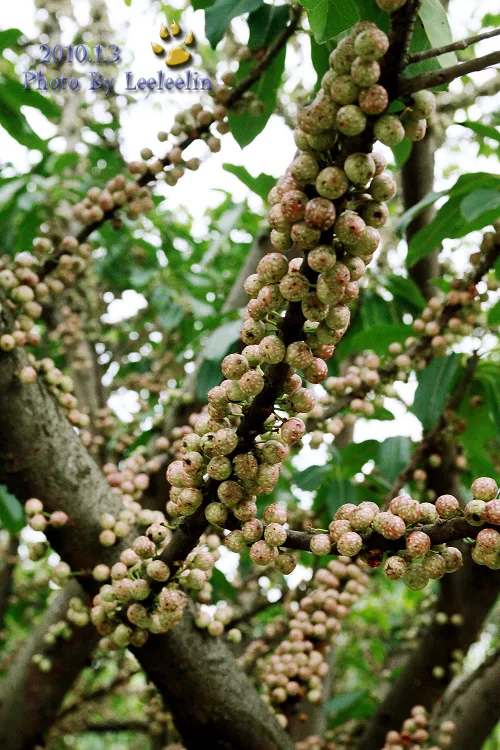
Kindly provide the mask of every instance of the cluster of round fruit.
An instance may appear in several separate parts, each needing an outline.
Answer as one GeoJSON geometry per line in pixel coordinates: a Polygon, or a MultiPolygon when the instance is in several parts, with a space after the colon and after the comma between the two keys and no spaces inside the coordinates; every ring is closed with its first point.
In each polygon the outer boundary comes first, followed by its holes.
{"type": "MultiPolygon", "coordinates": [[[[153,459],[147,460],[145,456],[138,450],[124,461],[120,470],[114,463],[108,463],[103,466],[103,471],[109,484],[113,489],[114,493],[120,496],[123,508],[119,513],[117,518],[109,512],[101,515],[100,524],[102,529],[99,539],[101,544],[106,547],[111,547],[120,539],[126,537],[135,525],[147,526],[166,523],[165,515],[161,512],[143,508],[139,502],[145,490],[149,487],[150,477],[148,472],[159,469],[153,459]]],[[[171,531],[165,527],[164,541],[165,545],[171,540],[171,531]]]]}
{"type": "MultiPolygon", "coordinates": [[[[106,185],[103,189],[96,186],[90,188],[85,198],[73,206],[73,216],[83,224],[88,225],[103,221],[106,214],[113,211],[117,208],[123,208],[128,218],[133,220],[138,218],[143,213],[150,211],[154,207],[148,187],[139,185],[135,180],[127,181],[124,175],[115,175],[106,185]]],[[[150,172],[155,175],[155,169],[162,170],[163,166],[161,162],[156,166],[151,165],[150,172]]],[[[133,161],[129,166],[131,174],[138,174],[133,161]]],[[[137,162],[142,166],[143,162],[137,162]]]]}
{"type": "Polygon", "coordinates": [[[64,512],[60,510],[49,513],[44,512],[44,506],[42,501],[37,498],[29,498],[25,504],[25,511],[28,519],[28,523],[31,528],[36,531],[44,532],[49,524],[55,528],[61,528],[68,522],[68,515],[64,512]]]}
{"type": "Polygon", "coordinates": [[[295,746],[295,750],[338,750],[338,745],[334,742],[325,742],[317,735],[312,735],[298,742],[297,742],[295,746]]]}
{"type": "Polygon", "coordinates": [[[157,597],[153,596],[153,587],[170,579],[170,568],[158,557],[170,530],[160,524],[153,524],[146,530],[146,534],[136,538],[130,547],[122,551],[119,561],[110,568],[103,564],[97,565],[93,571],[94,580],[107,581],[110,577],[112,582],[102,585],[98,595],[94,598],[90,616],[99,633],[107,639],[102,646],[106,648],[125,647],[131,644],[141,647],[147,640],[149,632],[158,633],[166,632],[180,621],[188,599],[183,592],[171,586],[164,586],[157,597]]]}
{"type": "Polygon", "coordinates": [[[411,747],[412,750],[418,750],[425,748],[428,750],[441,750],[449,746],[452,741],[452,736],[455,730],[455,724],[450,721],[444,721],[438,726],[435,739],[436,741],[431,743],[429,728],[429,720],[427,710],[422,706],[417,705],[412,708],[411,713],[411,717],[404,721],[401,731],[392,730],[387,733],[384,746],[381,750],[401,750],[411,747]]]}
{"type": "MultiPolygon", "coordinates": [[[[368,536],[375,532],[389,540],[405,539],[405,548],[387,558],[384,566],[385,575],[393,580],[402,579],[407,587],[416,590],[423,589],[431,579],[440,579],[447,573],[456,571],[462,564],[462,554],[458,548],[441,544],[433,546],[430,536],[418,528],[418,525],[433,524],[443,520],[450,520],[462,514],[470,525],[477,526],[485,524],[500,525],[500,500],[496,499],[498,487],[493,478],[484,477],[474,480],[471,490],[474,499],[467,503],[462,513],[459,502],[453,495],[443,495],[437,498],[435,504],[426,502],[421,503],[405,495],[401,495],[391,500],[388,511],[381,510],[374,502],[364,502],[359,505],[345,504],[338,509],[329,527],[328,534],[322,533],[313,536],[310,543],[311,552],[318,555],[330,554],[334,544],[338,553],[352,558],[366,551],[365,544],[368,536]]],[[[475,561],[495,569],[500,568],[500,535],[495,529],[487,528],[480,531],[472,554],[475,561]]]]}
{"type": "Polygon", "coordinates": [[[132,174],[147,175],[157,178],[161,174],[168,185],[175,186],[186,170],[195,171],[200,167],[200,159],[195,157],[184,159],[183,151],[196,140],[204,141],[212,153],[220,152],[221,145],[219,136],[229,132],[228,111],[240,114],[247,112],[251,115],[258,116],[263,113],[264,106],[253,91],[246,91],[235,101],[231,100],[233,92],[231,88],[235,81],[235,72],[228,71],[221,76],[221,82],[210,90],[213,100],[212,105],[204,106],[200,103],[193,104],[190,108],[175,115],[174,122],[169,131],[160,131],[157,136],[160,143],[166,142],[171,135],[175,141],[169,152],[162,158],[157,157],[150,148],[146,147],[141,150],[141,160],[129,163],[129,169],[132,174]]]}
{"type": "MultiPolygon", "coordinates": [[[[224,603],[222,606],[218,606],[212,614],[206,609],[200,609],[195,618],[195,623],[198,628],[202,629],[206,629],[209,634],[213,636],[222,636],[225,632],[226,627],[231,624],[234,617],[234,612],[231,606],[224,603]]],[[[230,628],[227,632],[227,639],[233,643],[240,643],[242,639],[242,632],[237,628],[230,628]]]]}
{"type": "Polygon", "coordinates": [[[271,705],[277,714],[278,721],[285,727],[287,722],[283,705],[289,701],[296,702],[305,697],[312,703],[319,703],[322,699],[323,680],[328,671],[328,645],[339,631],[343,620],[352,606],[366,590],[369,576],[363,571],[364,564],[360,561],[353,563],[349,558],[341,556],[337,559],[330,561],[327,567],[319,569],[315,574],[311,591],[299,600],[297,611],[291,611],[287,634],[269,658],[261,660],[260,669],[264,700],[271,705]]]}
{"type": "Polygon", "coordinates": [[[42,306],[62,293],[65,288],[73,283],[84,270],[91,255],[91,246],[85,243],[80,243],[76,237],[69,235],[60,242],[58,264],[52,273],[44,275],[43,263],[45,258],[53,250],[52,243],[46,238],[38,238],[34,244],[35,254],[24,252],[18,254],[13,260],[5,257],[0,260],[0,288],[7,297],[9,307],[15,318],[12,332],[4,333],[0,338],[0,350],[9,351],[18,346],[37,346],[40,342],[40,334],[35,324],[42,314],[42,306]]]}

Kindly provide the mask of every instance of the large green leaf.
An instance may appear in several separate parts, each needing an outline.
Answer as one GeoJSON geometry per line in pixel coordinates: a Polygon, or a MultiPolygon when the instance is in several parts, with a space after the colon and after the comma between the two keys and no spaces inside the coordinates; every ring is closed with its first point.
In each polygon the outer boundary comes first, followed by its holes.
{"type": "Polygon", "coordinates": [[[337,36],[354,25],[360,18],[357,6],[355,0],[300,0],[301,4],[305,7],[308,13],[308,20],[315,39],[317,43],[321,44],[337,36]]]}
{"type": "Polygon", "coordinates": [[[234,587],[227,579],[223,572],[216,568],[214,568],[211,575],[210,582],[213,588],[212,595],[212,599],[214,604],[222,600],[229,600],[233,601],[236,600],[236,591],[234,587]]]}
{"type": "Polygon", "coordinates": [[[474,132],[481,137],[485,138],[490,138],[499,142],[500,142],[500,131],[498,127],[491,126],[480,122],[466,121],[462,121],[464,122],[456,123],[470,129],[474,132]]]}
{"type": "Polygon", "coordinates": [[[382,442],[378,446],[376,462],[381,475],[390,482],[393,482],[408,462],[410,454],[412,442],[410,438],[406,436],[388,437],[382,442]]]}
{"type": "Polygon", "coordinates": [[[333,48],[333,44],[324,43],[319,45],[311,35],[310,39],[311,49],[311,60],[317,76],[317,80],[315,86],[314,91],[318,91],[320,87],[323,76],[329,69],[329,57],[333,48]]]}
{"type": "MultiPolygon", "coordinates": [[[[422,0],[419,12],[419,16],[423,26],[431,47],[441,47],[450,44],[453,40],[451,31],[446,12],[440,0],[422,0]]],[[[442,67],[446,67],[456,64],[457,58],[455,52],[450,52],[441,55],[436,59],[442,67]]]]}
{"type": "Polygon", "coordinates": [[[308,491],[313,491],[318,490],[331,470],[331,466],[327,464],[322,465],[316,465],[310,466],[292,477],[292,482],[300,489],[308,491]]]}
{"type": "Polygon", "coordinates": [[[448,391],[452,380],[457,370],[460,355],[453,353],[446,357],[433,359],[419,375],[419,381],[414,400],[412,410],[422,424],[425,430],[431,430],[438,421],[444,409],[448,396],[448,391]]]}
{"type": "MultiPolygon", "coordinates": [[[[271,116],[274,112],[278,89],[281,83],[285,63],[286,49],[282,49],[252,89],[264,106],[263,114],[256,116],[252,116],[247,113],[240,115],[232,114],[228,115],[232,135],[242,148],[248,145],[262,132],[271,116]]],[[[241,63],[240,70],[248,72],[250,67],[248,63],[241,63]]]]}
{"type": "Polygon", "coordinates": [[[500,300],[488,311],[488,326],[496,326],[500,325],[500,300]]]}
{"type": "Polygon", "coordinates": [[[426,305],[426,301],[417,285],[412,279],[394,274],[390,274],[387,278],[385,286],[387,290],[393,294],[394,298],[402,302],[404,306],[414,308],[418,310],[423,310],[426,305]]]}
{"type": "MultiPolygon", "coordinates": [[[[461,176],[448,192],[449,197],[447,201],[438,211],[434,220],[416,234],[409,243],[407,264],[410,268],[418,261],[432,252],[447,238],[452,239],[457,239],[473,231],[481,229],[495,221],[500,215],[500,205],[492,195],[500,190],[500,176],[481,172],[461,176]],[[478,191],[488,191],[488,200],[482,212],[478,207],[477,195],[474,199],[469,196],[478,191]],[[470,219],[465,218],[462,212],[464,204],[468,215],[470,219]]],[[[424,208],[421,201],[420,208],[424,208]]]]}
{"type": "Polygon", "coordinates": [[[212,47],[215,48],[221,40],[228,25],[233,18],[253,11],[263,5],[263,0],[216,0],[216,2],[205,10],[205,33],[212,47]]]}
{"type": "Polygon", "coordinates": [[[469,194],[462,199],[460,205],[460,211],[465,221],[471,223],[493,211],[498,211],[500,207],[500,191],[496,190],[488,190],[484,189],[475,191],[469,194]]]}
{"type": "Polygon", "coordinates": [[[19,29],[15,28],[8,28],[10,29],[0,30],[0,53],[9,48],[14,49],[17,47],[18,41],[22,35],[22,33],[19,29]]]}
{"type": "MultiPolygon", "coordinates": [[[[229,113],[229,120],[232,135],[242,148],[248,145],[262,132],[275,109],[277,93],[280,86],[285,65],[286,48],[282,48],[271,64],[251,89],[264,106],[263,113],[259,115],[251,115],[247,112],[240,115],[229,113]]],[[[248,20],[250,32],[248,45],[250,49],[255,50],[268,47],[286,26],[288,21],[288,7],[266,5],[251,13],[248,20]]],[[[254,63],[248,62],[241,62],[237,71],[236,84],[248,75],[254,63]]]]}
{"type": "Polygon", "coordinates": [[[5,485],[0,485],[0,524],[12,534],[18,533],[24,527],[24,508],[14,495],[10,493],[5,485]]]}
{"type": "Polygon", "coordinates": [[[3,78],[0,83],[0,90],[2,98],[13,108],[19,108],[22,106],[33,107],[37,109],[48,118],[54,119],[59,117],[61,113],[61,107],[52,99],[45,96],[33,89],[26,90],[21,82],[10,78],[3,78]]]}
{"type": "Polygon", "coordinates": [[[255,177],[252,176],[245,167],[239,165],[225,164],[224,163],[223,168],[234,175],[251,190],[262,198],[265,203],[269,192],[276,182],[275,178],[267,174],[262,173],[255,177]]]}
{"type": "Polygon", "coordinates": [[[317,507],[322,504],[325,504],[331,519],[338,508],[347,503],[357,504],[359,499],[358,496],[358,488],[349,479],[338,474],[334,474],[323,486],[317,494],[315,506],[317,507]]]}
{"type": "Polygon", "coordinates": [[[248,18],[249,33],[249,41],[248,46],[252,50],[267,48],[284,29],[287,25],[290,16],[288,4],[278,6],[265,4],[251,12],[248,18]]]}

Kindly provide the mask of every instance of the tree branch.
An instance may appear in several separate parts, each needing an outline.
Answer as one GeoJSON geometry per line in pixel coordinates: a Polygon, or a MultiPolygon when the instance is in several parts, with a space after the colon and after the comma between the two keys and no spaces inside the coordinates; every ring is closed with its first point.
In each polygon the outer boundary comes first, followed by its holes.
{"type": "MultiPolygon", "coordinates": [[[[10,352],[0,352],[0,457],[8,486],[21,498],[36,496],[42,500],[47,511],[62,509],[69,515],[69,523],[62,529],[49,532],[52,547],[76,570],[93,568],[97,563],[116,561],[118,554],[130,541],[105,549],[99,544],[100,516],[103,512],[120,513],[120,499],[111,489],[52,396],[42,383],[21,384],[15,373],[28,362],[26,352],[16,349],[10,352]]],[[[208,748],[245,750],[248,737],[258,737],[261,750],[292,750],[291,742],[260,698],[224,643],[196,630],[188,611],[182,623],[164,636],[150,636],[148,643],[136,652],[137,657],[170,706],[189,750],[200,747],[201,738],[211,739],[208,748]]],[[[41,626],[27,641],[23,654],[11,669],[4,703],[0,713],[0,731],[5,733],[3,747],[7,750],[19,750],[19,732],[25,737],[26,745],[49,727],[62,697],[83,665],[62,647],[61,671],[43,675],[43,690],[30,691],[31,654],[38,652],[45,629],[41,626]],[[18,730],[13,734],[11,728],[14,704],[20,712],[18,730]],[[25,722],[26,714],[38,717],[37,722],[25,722]],[[16,703],[11,702],[10,695],[20,698],[16,703]]],[[[196,543],[206,523],[203,515],[202,524],[186,541],[186,533],[180,529],[175,533],[172,545],[168,546],[174,559],[183,559],[196,543]]],[[[87,659],[97,639],[97,632],[89,626],[89,630],[77,631],[78,645],[87,659]]],[[[48,609],[44,623],[60,620],[63,607],[48,609]]],[[[95,592],[94,581],[82,577],[82,583],[90,593],[95,592]]],[[[5,305],[0,314],[0,328],[8,323],[5,305]]]]}
{"type": "Polygon", "coordinates": [[[414,92],[435,87],[441,85],[449,83],[457,78],[479,71],[500,63],[500,50],[481,57],[480,57],[440,70],[431,71],[409,78],[400,78],[399,85],[399,91],[401,95],[408,95],[414,92]]]}
{"type": "Polygon", "coordinates": [[[4,548],[1,550],[0,569],[0,631],[3,630],[6,610],[8,605],[8,600],[11,592],[13,577],[18,545],[18,540],[16,535],[9,535],[4,548]]]}
{"type": "Polygon", "coordinates": [[[481,41],[500,35],[500,29],[494,29],[494,30],[465,38],[461,40],[439,47],[415,53],[408,58],[408,63],[410,64],[436,57],[449,52],[463,50],[481,41]]]}
{"type": "Polygon", "coordinates": [[[441,718],[453,721],[456,726],[449,750],[480,750],[484,742],[496,725],[499,719],[498,696],[500,689],[500,650],[497,650],[474,672],[464,685],[459,687],[458,692],[450,707],[441,718]]]}

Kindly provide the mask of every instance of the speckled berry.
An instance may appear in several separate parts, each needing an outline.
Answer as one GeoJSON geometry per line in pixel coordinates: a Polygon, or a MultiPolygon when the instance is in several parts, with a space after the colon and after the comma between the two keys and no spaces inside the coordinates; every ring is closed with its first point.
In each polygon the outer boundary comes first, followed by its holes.
{"type": "Polygon", "coordinates": [[[403,139],[405,135],[404,128],[399,118],[393,115],[387,114],[388,115],[383,115],[375,121],[374,130],[375,138],[385,145],[391,147],[398,145],[403,139]]]}
{"type": "Polygon", "coordinates": [[[458,499],[452,495],[449,494],[438,497],[435,503],[436,510],[441,518],[448,520],[457,516],[460,511],[460,505],[458,499]]]}
{"type": "Polygon", "coordinates": [[[341,107],[337,114],[336,121],[336,125],[339,131],[345,135],[353,137],[360,134],[365,130],[367,122],[366,116],[359,106],[353,104],[349,104],[341,107]]]}
{"type": "Polygon", "coordinates": [[[328,535],[326,534],[316,534],[311,538],[310,545],[311,552],[316,555],[324,555],[329,553],[331,548],[332,544],[328,535]]]}

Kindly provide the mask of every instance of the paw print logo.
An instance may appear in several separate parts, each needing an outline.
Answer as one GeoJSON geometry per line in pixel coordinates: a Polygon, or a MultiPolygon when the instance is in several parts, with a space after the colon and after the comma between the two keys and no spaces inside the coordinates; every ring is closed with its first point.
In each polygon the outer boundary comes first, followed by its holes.
{"type": "MultiPolygon", "coordinates": [[[[186,47],[195,45],[195,38],[193,32],[189,31],[183,43],[170,48],[167,53],[162,44],[152,42],[152,49],[155,55],[162,57],[166,54],[165,65],[169,67],[177,67],[190,61],[192,57],[191,52],[186,47]]],[[[181,27],[175,22],[170,25],[170,30],[166,25],[162,25],[159,34],[160,38],[167,42],[173,37],[179,36],[182,32],[181,27]]]]}

